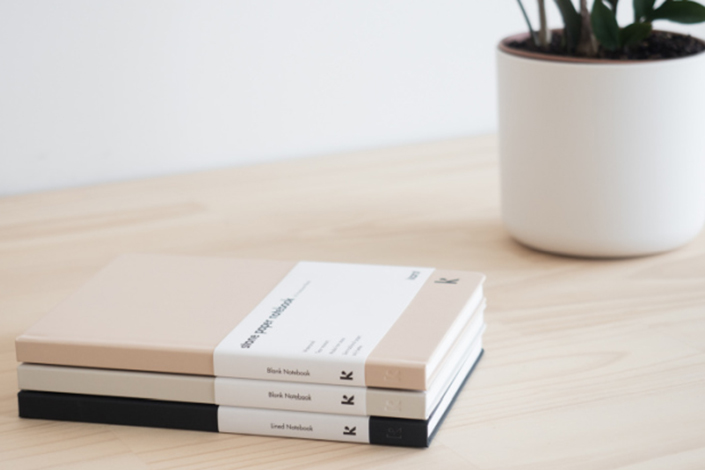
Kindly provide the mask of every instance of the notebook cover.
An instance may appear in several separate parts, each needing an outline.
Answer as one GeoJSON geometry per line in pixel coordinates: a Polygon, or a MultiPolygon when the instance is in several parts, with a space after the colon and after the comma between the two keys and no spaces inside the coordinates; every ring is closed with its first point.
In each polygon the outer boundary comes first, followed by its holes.
{"type": "MultiPolygon", "coordinates": [[[[215,373],[215,350],[226,338],[299,264],[293,262],[134,254],[120,257],[98,273],[81,288],[16,340],[17,358],[19,362],[202,375],[228,375],[215,373]]],[[[418,292],[365,359],[364,366],[364,382],[350,385],[425,390],[443,357],[482,298],[483,275],[464,271],[433,270],[418,292]]],[[[273,377],[264,375],[249,378],[305,381],[306,377],[273,377]]],[[[337,383],[338,376],[328,378],[315,383],[337,383]]]]}
{"type": "Polygon", "coordinates": [[[484,327],[482,309],[478,310],[447,356],[434,382],[427,392],[418,391],[270,381],[175,374],[30,364],[21,364],[18,368],[18,386],[24,390],[136,398],[226,405],[230,406],[355,415],[370,415],[416,419],[426,419],[459,372],[476,361],[482,349],[481,333],[484,327]]]}

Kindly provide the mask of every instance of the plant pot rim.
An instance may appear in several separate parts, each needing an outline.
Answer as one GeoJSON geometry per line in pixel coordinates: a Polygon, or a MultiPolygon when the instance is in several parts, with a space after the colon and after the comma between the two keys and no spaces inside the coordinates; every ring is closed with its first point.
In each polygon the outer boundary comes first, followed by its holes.
{"type": "MultiPolygon", "coordinates": [[[[530,32],[524,32],[506,37],[499,42],[498,46],[498,50],[507,54],[523,58],[551,62],[592,65],[598,64],[611,65],[639,65],[677,61],[701,57],[705,57],[705,50],[691,55],[675,58],[646,59],[640,60],[602,59],[580,57],[566,56],[522,50],[510,47],[508,43],[528,39],[530,32]]],[[[562,32],[562,29],[554,29],[553,32],[562,32]]],[[[702,39],[692,36],[699,41],[705,43],[702,39]]],[[[672,34],[683,34],[679,33],[668,32],[672,34]]],[[[666,32],[668,31],[654,30],[661,32],[666,32]]]]}

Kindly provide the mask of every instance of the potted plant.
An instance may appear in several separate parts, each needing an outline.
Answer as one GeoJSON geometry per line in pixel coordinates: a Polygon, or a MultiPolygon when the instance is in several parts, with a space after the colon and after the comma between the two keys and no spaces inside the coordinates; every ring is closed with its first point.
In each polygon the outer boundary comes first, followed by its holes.
{"type": "Polygon", "coordinates": [[[570,0],[555,0],[563,19],[563,29],[550,31],[546,25],[545,0],[538,0],[540,22],[537,30],[530,25],[523,4],[518,0],[530,31],[501,41],[498,50],[498,87],[502,215],[509,234],[525,245],[548,252],[589,257],[620,257],[650,254],[669,250],[685,244],[697,235],[705,221],[705,42],[690,36],[654,30],[652,24],[659,19],[691,24],[705,21],[705,6],[690,0],[633,0],[634,23],[619,27],[616,17],[619,0],[595,0],[590,10],[585,0],[576,7],[570,0]]]}

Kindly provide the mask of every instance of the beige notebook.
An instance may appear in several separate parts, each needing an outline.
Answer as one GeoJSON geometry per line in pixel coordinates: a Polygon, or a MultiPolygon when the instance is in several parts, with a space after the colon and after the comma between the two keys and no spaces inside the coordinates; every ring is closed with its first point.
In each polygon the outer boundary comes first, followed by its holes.
{"type": "Polygon", "coordinates": [[[204,403],[238,407],[300,411],[346,415],[379,416],[427,420],[458,374],[465,376],[479,358],[482,350],[481,332],[483,328],[482,311],[474,313],[472,319],[445,359],[427,391],[403,390],[380,388],[231,378],[196,375],[117,370],[37,364],[20,364],[16,370],[20,390],[161,400],[192,403],[204,403]]]}
{"type": "Polygon", "coordinates": [[[336,263],[292,262],[136,254],[121,256],[98,273],[86,284],[16,340],[17,357],[20,362],[284,381],[421,390],[426,390],[440,363],[482,300],[483,274],[418,267],[362,265],[336,263]]]}

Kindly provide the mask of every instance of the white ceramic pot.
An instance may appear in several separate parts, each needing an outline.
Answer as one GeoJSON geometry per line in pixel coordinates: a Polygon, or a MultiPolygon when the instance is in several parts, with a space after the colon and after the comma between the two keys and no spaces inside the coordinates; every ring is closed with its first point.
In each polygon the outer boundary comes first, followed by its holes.
{"type": "Polygon", "coordinates": [[[669,250],[685,244],[696,236],[705,222],[705,53],[681,59],[641,62],[574,62],[523,57],[511,52],[505,45],[509,38],[501,43],[497,54],[498,66],[499,118],[502,214],[509,233],[523,244],[541,250],[563,254],[591,257],[620,257],[650,254],[669,250]]]}

